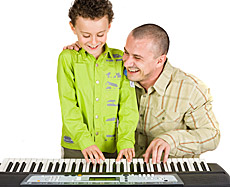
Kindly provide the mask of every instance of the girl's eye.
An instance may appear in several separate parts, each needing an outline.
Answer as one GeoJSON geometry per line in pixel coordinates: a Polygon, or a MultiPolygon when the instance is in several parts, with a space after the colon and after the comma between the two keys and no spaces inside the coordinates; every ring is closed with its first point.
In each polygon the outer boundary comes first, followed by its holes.
{"type": "Polygon", "coordinates": [[[105,35],[103,34],[101,34],[96,36],[100,37],[103,37],[105,35]]]}

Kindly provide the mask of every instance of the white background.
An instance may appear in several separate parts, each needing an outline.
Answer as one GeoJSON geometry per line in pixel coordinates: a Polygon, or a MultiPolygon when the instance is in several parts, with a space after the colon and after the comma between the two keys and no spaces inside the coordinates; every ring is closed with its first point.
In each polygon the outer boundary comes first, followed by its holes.
{"type": "MultiPolygon", "coordinates": [[[[9,0],[0,2],[0,162],[5,158],[11,157],[60,158],[61,115],[58,94],[56,78],[57,62],[58,56],[64,45],[74,43],[77,39],[69,27],[68,9],[70,8],[72,0],[9,0]]],[[[197,76],[209,86],[214,99],[213,108],[220,125],[221,135],[221,142],[216,150],[202,155],[208,162],[218,163],[230,174],[229,145],[230,141],[229,84],[229,60],[230,30],[229,23],[230,13],[228,0],[160,0],[111,0],[114,7],[115,17],[108,38],[109,47],[123,49],[127,35],[133,28],[145,23],[155,23],[163,27],[169,34],[171,42],[168,58],[171,64],[197,76]]]]}

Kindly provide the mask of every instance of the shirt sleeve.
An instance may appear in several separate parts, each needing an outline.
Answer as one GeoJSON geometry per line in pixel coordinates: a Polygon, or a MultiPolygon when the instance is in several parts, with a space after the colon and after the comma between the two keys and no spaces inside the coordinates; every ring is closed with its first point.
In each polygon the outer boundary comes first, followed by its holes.
{"type": "Polygon", "coordinates": [[[120,152],[120,150],[128,148],[134,148],[135,140],[135,132],[138,122],[139,118],[139,114],[137,104],[134,82],[128,80],[126,76],[124,74],[123,77],[123,81],[121,85],[120,93],[119,108],[118,117],[119,119],[118,132],[117,151],[120,152]]]}
{"type": "Polygon", "coordinates": [[[190,105],[189,109],[184,115],[183,119],[186,129],[184,130],[173,130],[166,133],[158,136],[158,138],[161,138],[170,144],[171,149],[170,154],[172,156],[181,157],[186,155],[189,156],[199,155],[207,151],[214,150],[218,146],[220,138],[220,134],[219,125],[212,110],[212,97],[208,88],[204,85],[200,84],[196,86],[191,94],[190,105]]]}
{"type": "Polygon", "coordinates": [[[79,109],[76,94],[76,90],[74,78],[74,72],[73,67],[71,62],[73,61],[73,55],[70,50],[64,50],[60,55],[58,61],[57,77],[59,96],[61,108],[62,115],[63,127],[62,133],[66,136],[70,137],[73,141],[73,143],[78,145],[78,146],[82,150],[90,146],[95,144],[91,136],[89,130],[88,132],[87,124],[83,123],[83,119],[80,108],[79,109]]]}

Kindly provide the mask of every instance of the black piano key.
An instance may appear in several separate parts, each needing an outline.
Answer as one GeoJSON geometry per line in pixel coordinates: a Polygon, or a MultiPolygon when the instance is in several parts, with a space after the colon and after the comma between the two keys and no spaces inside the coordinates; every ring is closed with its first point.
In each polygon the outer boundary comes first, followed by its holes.
{"type": "Polygon", "coordinates": [[[72,165],[71,172],[74,173],[76,168],[76,164],[75,161],[72,165]]]}
{"type": "Polygon", "coordinates": [[[182,172],[182,168],[180,162],[177,162],[177,165],[179,172],[182,172]]]}
{"type": "Polygon", "coordinates": [[[23,172],[25,168],[26,164],[27,163],[23,162],[19,171],[19,172],[23,172]]]}
{"type": "Polygon", "coordinates": [[[44,163],[40,162],[38,167],[37,172],[41,172],[43,165],[43,164],[44,163]]]}
{"type": "Polygon", "coordinates": [[[134,172],[134,165],[132,161],[130,164],[130,172],[134,172]]]}
{"type": "Polygon", "coordinates": [[[145,161],[143,166],[144,168],[144,172],[147,172],[147,163],[145,161]]]}
{"type": "Polygon", "coordinates": [[[13,165],[12,161],[11,163],[10,161],[7,167],[6,172],[9,172],[11,169],[13,165]]]}
{"type": "Polygon", "coordinates": [[[137,172],[141,172],[141,169],[140,164],[141,163],[137,162],[137,172]]]}
{"type": "Polygon", "coordinates": [[[173,161],[172,163],[171,161],[170,166],[172,171],[175,172],[176,171],[175,168],[173,161]]]}
{"type": "Polygon", "coordinates": [[[66,164],[67,163],[63,162],[61,170],[61,172],[65,172],[66,164]]]}
{"type": "Polygon", "coordinates": [[[54,163],[50,162],[48,167],[47,172],[51,172],[52,170],[53,164],[54,163]]]}
{"type": "Polygon", "coordinates": [[[165,172],[165,168],[163,162],[160,163],[161,171],[164,172],[165,172]]]}
{"type": "Polygon", "coordinates": [[[29,172],[33,172],[35,168],[36,164],[37,163],[33,162],[29,171],[29,172]]]}
{"type": "Polygon", "coordinates": [[[92,172],[93,170],[93,163],[91,162],[89,166],[89,171],[86,172],[92,172]]]}
{"type": "Polygon", "coordinates": [[[158,172],[157,164],[153,164],[154,171],[157,172],[158,172]]]}
{"type": "Polygon", "coordinates": [[[124,165],[122,161],[120,164],[120,172],[124,172],[124,165]]]}
{"type": "Polygon", "coordinates": [[[16,172],[20,164],[21,163],[17,162],[16,163],[14,167],[12,172],[16,172]]]}
{"type": "Polygon", "coordinates": [[[185,170],[185,171],[189,171],[189,168],[186,162],[183,163],[185,170]]]}
{"type": "Polygon", "coordinates": [[[100,168],[100,164],[98,162],[96,165],[96,172],[99,172],[100,168]]]}
{"type": "Polygon", "coordinates": [[[57,162],[55,166],[54,172],[58,172],[58,171],[60,164],[57,162]]]}
{"type": "Polygon", "coordinates": [[[107,166],[105,162],[103,164],[103,172],[107,172],[106,171],[107,166]]]}
{"type": "Polygon", "coordinates": [[[113,172],[116,172],[116,163],[114,161],[113,166],[113,172]]]}
{"type": "Polygon", "coordinates": [[[200,164],[203,170],[203,171],[207,171],[207,169],[203,161],[200,163],[200,164]]]}
{"type": "Polygon", "coordinates": [[[199,170],[197,163],[198,162],[194,162],[193,164],[196,171],[200,171],[199,170]]]}
{"type": "Polygon", "coordinates": [[[78,173],[79,171],[81,173],[83,169],[83,163],[81,162],[80,161],[79,169],[78,173]]]}

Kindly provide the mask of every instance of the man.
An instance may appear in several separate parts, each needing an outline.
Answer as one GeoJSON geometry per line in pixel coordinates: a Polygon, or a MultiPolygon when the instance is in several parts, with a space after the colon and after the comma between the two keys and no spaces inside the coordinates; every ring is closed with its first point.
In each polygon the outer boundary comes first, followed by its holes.
{"type": "MultiPolygon", "coordinates": [[[[214,150],[218,145],[220,137],[219,125],[214,116],[211,103],[212,99],[209,90],[204,83],[194,76],[186,73],[177,68],[173,67],[169,62],[167,58],[167,54],[169,47],[169,39],[168,35],[164,29],[154,24],[146,24],[134,29],[129,35],[125,46],[123,59],[127,72],[127,76],[131,81],[135,81],[136,91],[140,117],[136,132],[135,155],[139,157],[143,156],[145,163],[149,161],[150,155],[152,155],[152,163],[159,163],[163,154],[163,161],[166,162],[169,157],[199,157],[199,155],[207,151],[214,150]]],[[[76,48],[76,44],[68,47],[71,48],[76,48]]]]}

